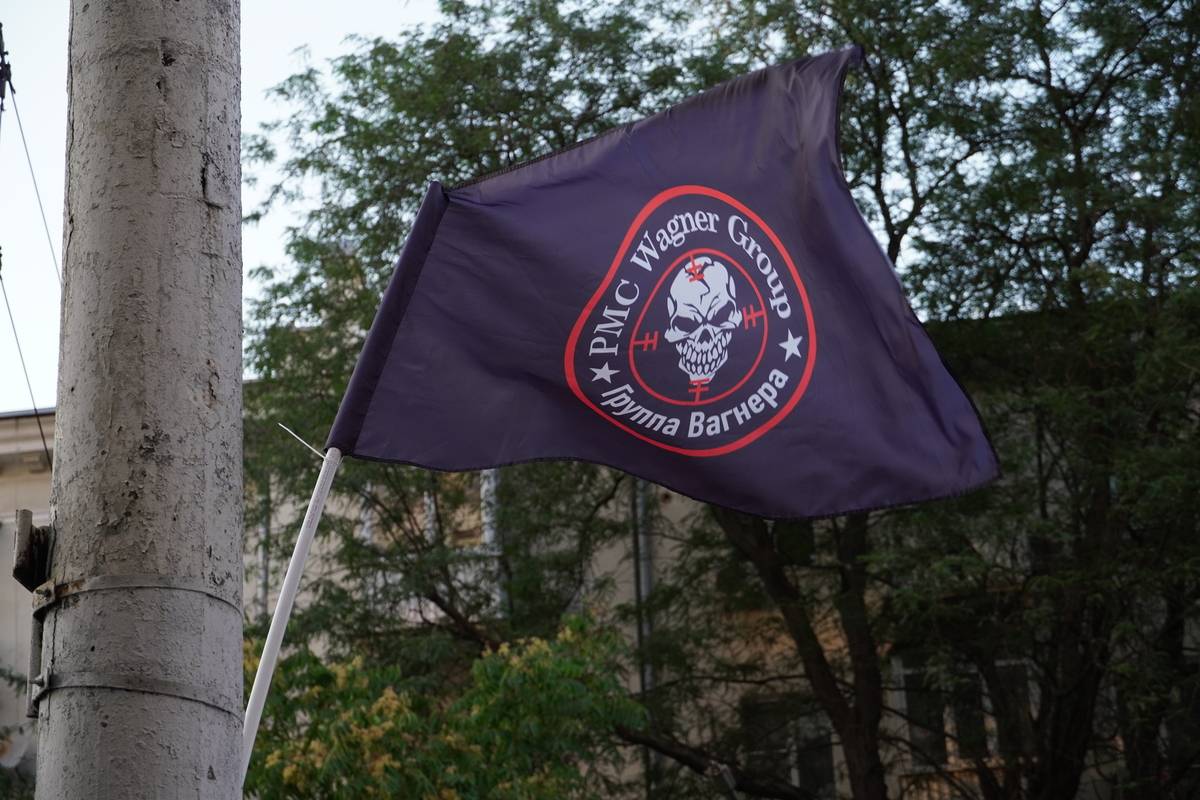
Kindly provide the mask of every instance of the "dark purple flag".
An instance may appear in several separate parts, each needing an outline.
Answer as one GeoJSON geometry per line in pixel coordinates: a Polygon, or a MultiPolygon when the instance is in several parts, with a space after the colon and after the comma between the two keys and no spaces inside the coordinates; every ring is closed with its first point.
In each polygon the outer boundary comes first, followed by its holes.
{"type": "Polygon", "coordinates": [[[844,73],[862,57],[856,47],[746,74],[657,115],[565,150],[457,188],[430,187],[350,382],[327,444],[348,455],[446,470],[474,469],[539,459],[581,459],[617,467],[705,501],[772,517],[809,517],[884,507],[963,493],[996,477],[996,460],[973,406],[946,370],[903,295],[892,267],[859,213],[840,170],[836,125],[844,73]]]}

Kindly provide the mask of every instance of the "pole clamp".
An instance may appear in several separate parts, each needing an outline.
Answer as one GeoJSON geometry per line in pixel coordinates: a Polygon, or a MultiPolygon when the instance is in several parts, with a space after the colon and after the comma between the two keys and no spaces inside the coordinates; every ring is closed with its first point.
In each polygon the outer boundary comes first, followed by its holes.
{"type": "Polygon", "coordinates": [[[194,576],[172,576],[152,574],[121,574],[97,576],[58,583],[46,582],[36,588],[33,612],[35,618],[42,618],[50,607],[71,596],[91,592],[153,588],[187,591],[205,595],[230,607],[240,615],[242,611],[239,605],[228,598],[214,592],[205,578],[194,576]]]}
{"type": "Polygon", "coordinates": [[[92,592],[139,589],[167,589],[202,594],[226,605],[241,616],[242,610],[238,604],[212,591],[207,580],[196,576],[169,576],[153,574],[127,574],[123,575],[104,575],[58,583],[49,580],[34,588],[33,621],[31,633],[30,663],[26,715],[31,718],[37,718],[37,706],[43,696],[54,689],[82,687],[119,689],[171,696],[195,701],[232,714],[242,719],[241,710],[210,690],[176,682],[135,676],[90,672],[50,673],[42,670],[42,641],[45,616],[52,607],[71,596],[92,592]]]}
{"type": "Polygon", "coordinates": [[[36,689],[31,698],[31,704],[36,706],[44,696],[55,690],[67,688],[85,688],[118,690],[172,697],[199,703],[234,716],[240,722],[242,718],[242,709],[228,697],[208,687],[133,674],[87,671],[57,673],[43,672],[30,680],[36,689]]]}

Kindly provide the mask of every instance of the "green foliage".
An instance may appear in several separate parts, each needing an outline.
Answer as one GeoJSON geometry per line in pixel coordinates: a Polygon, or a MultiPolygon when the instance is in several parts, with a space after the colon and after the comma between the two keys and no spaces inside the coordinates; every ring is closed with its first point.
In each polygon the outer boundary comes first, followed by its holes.
{"type": "MultiPolygon", "coordinates": [[[[1128,798],[1189,797],[1200,683],[1194,637],[1200,594],[1200,287],[1200,94],[1200,17],[1194,4],[1140,1],[868,3],[864,0],[642,3],[571,2],[445,2],[443,22],[387,40],[361,40],[325,74],[311,68],[279,87],[295,115],[247,144],[249,156],[275,160],[284,175],[270,202],[296,199],[308,188],[320,199],[289,238],[290,266],[259,270],[267,292],[250,310],[248,364],[261,381],[247,389],[250,509],[259,514],[266,486],[278,498],[305,498],[315,471],[310,455],[271,429],[279,419],[316,442],[325,434],[405,233],[430,177],[451,184],[582,139],[745,70],[857,41],[868,63],[849,79],[841,127],[846,177],[942,353],[980,403],[1006,473],[992,489],[949,502],[815,524],[739,524],[726,515],[663,513],[651,525],[663,554],[647,609],[655,628],[640,652],[664,678],[645,699],[658,740],[743,771],[746,796],[802,797],[788,770],[759,768],[732,709],[746,696],[793,698],[805,725],[834,727],[843,751],[860,759],[848,781],[857,797],[882,797],[881,770],[976,771],[977,783],[955,785],[963,797],[1055,799],[1075,795],[1086,770],[1128,798]],[[953,731],[923,730],[893,704],[914,664],[932,706],[981,693],[1006,769],[998,778],[985,761],[947,763],[920,748],[932,736],[957,749],[953,731]],[[838,678],[831,690],[813,682],[823,666],[838,678]]],[[[536,681],[496,657],[504,641],[551,640],[583,596],[628,624],[635,609],[611,606],[591,567],[625,537],[629,480],[585,464],[531,464],[502,472],[499,544],[479,547],[478,478],[370,464],[347,464],[337,486],[346,516],[327,527],[328,571],[315,576],[295,634],[331,663],[391,664],[394,672],[366,669],[367,685],[342,687],[363,731],[383,721],[370,711],[391,685],[404,705],[394,724],[412,735],[453,731],[488,754],[515,746],[513,779],[538,775],[534,763],[585,765],[599,745],[577,731],[544,737],[554,706],[569,707],[597,733],[627,714],[576,692],[562,641],[518,650],[538,662],[536,681]],[[488,740],[461,712],[484,685],[499,705],[480,704],[497,736],[488,740]]],[[[655,762],[655,798],[707,796],[713,789],[679,751],[655,762]]],[[[365,744],[348,759],[327,758],[312,783],[370,779],[365,744]]],[[[288,667],[306,691],[334,672],[299,647],[288,667]]],[[[444,743],[412,757],[474,775],[480,765],[444,743]]],[[[268,724],[301,742],[303,710],[269,707],[268,724]]],[[[566,796],[582,790],[566,770],[548,777],[566,796]]]]}
{"type": "Polygon", "coordinates": [[[8,800],[34,800],[34,787],[31,780],[27,780],[9,770],[0,769],[0,796],[8,800]]]}
{"type": "MultiPolygon", "coordinates": [[[[34,795],[34,788],[32,780],[24,777],[16,771],[0,768],[0,797],[9,800],[32,800],[34,795]]],[[[27,686],[25,676],[3,665],[0,665],[0,685],[6,685],[23,695],[27,686]]],[[[6,739],[14,730],[17,726],[11,726],[0,725],[0,749],[7,747],[6,739]]]]}
{"type": "Polygon", "coordinates": [[[27,679],[25,675],[4,665],[0,664],[0,684],[4,684],[18,691],[24,691],[27,687],[27,679]]]}
{"type": "Polygon", "coordinates": [[[318,190],[319,201],[288,239],[289,268],[261,264],[255,274],[266,289],[249,311],[247,361],[264,388],[247,396],[249,409],[266,420],[286,420],[307,439],[323,438],[350,375],[346,365],[359,350],[415,212],[431,178],[450,185],[560,147],[638,117],[679,95],[678,71],[670,45],[646,24],[641,2],[592,3],[446,3],[444,20],[429,29],[413,28],[395,40],[357,40],[354,52],[333,61],[328,77],[312,67],[277,87],[276,96],[298,110],[290,120],[246,141],[249,160],[273,161],[283,179],[271,189],[264,211],[275,201],[300,199],[306,188],[318,190]]]}
{"type": "MultiPolygon", "coordinates": [[[[296,114],[245,142],[250,162],[271,162],[281,179],[251,220],[277,203],[301,200],[308,189],[319,199],[289,236],[287,266],[263,265],[254,273],[266,289],[249,310],[246,364],[257,380],[246,387],[247,523],[250,530],[294,530],[293,519],[278,509],[307,497],[315,466],[310,455],[276,428],[281,421],[310,441],[322,441],[428,180],[450,184],[523,160],[643,115],[680,93],[674,52],[646,23],[642,2],[593,2],[445,3],[440,23],[402,33],[396,40],[361,39],[325,73],[314,67],[294,76],[275,90],[296,114]]],[[[279,679],[310,689],[330,680],[315,651],[331,663],[388,664],[392,672],[367,669],[368,685],[343,687],[344,700],[366,713],[390,685],[413,709],[403,720],[407,733],[456,732],[493,755],[502,743],[470,729],[459,704],[474,696],[499,727],[521,733],[522,775],[467,762],[469,753],[446,746],[421,752],[429,771],[440,757],[470,778],[467,784],[422,782],[389,769],[383,783],[364,772],[363,751],[342,750],[317,772],[295,765],[290,775],[331,793],[343,778],[416,797],[443,788],[468,796],[567,796],[602,773],[580,767],[606,759],[598,737],[629,715],[586,705],[599,690],[585,661],[598,652],[581,648],[570,658],[558,634],[588,588],[594,601],[603,596],[604,580],[593,580],[587,566],[625,530],[619,492],[627,483],[621,476],[588,464],[531,464],[504,470],[499,488],[499,544],[482,546],[478,476],[433,475],[411,467],[345,463],[334,488],[342,515],[331,515],[321,527],[323,561],[309,570],[309,598],[288,629],[295,653],[281,668],[279,679]],[[496,648],[531,638],[553,641],[554,665],[522,645],[515,647],[537,667],[533,677],[496,672],[496,648]],[[567,721],[519,712],[544,701],[569,709],[591,732],[566,730],[567,721]],[[503,703],[479,694],[485,682],[503,678],[503,703]],[[544,732],[526,738],[527,723],[544,732]]],[[[267,707],[266,729],[298,731],[307,705],[267,707]]],[[[285,564],[289,536],[263,535],[275,565],[285,564]]],[[[406,764],[411,751],[402,738],[388,737],[385,751],[406,764]]],[[[256,759],[256,785],[265,788],[262,757],[256,759]]],[[[283,793],[281,761],[270,784],[283,793]]]]}
{"type": "MultiPolygon", "coordinates": [[[[553,800],[590,797],[605,787],[604,767],[612,767],[618,757],[611,732],[615,726],[641,727],[641,709],[625,695],[617,655],[621,647],[617,634],[582,617],[571,617],[553,639],[531,638],[500,646],[476,659],[461,693],[452,699],[431,695],[392,666],[375,666],[361,659],[326,662],[307,649],[292,653],[281,665],[269,704],[246,790],[265,800],[280,798],[401,797],[435,800],[553,800]]],[[[247,657],[247,681],[257,664],[247,657]]]]}

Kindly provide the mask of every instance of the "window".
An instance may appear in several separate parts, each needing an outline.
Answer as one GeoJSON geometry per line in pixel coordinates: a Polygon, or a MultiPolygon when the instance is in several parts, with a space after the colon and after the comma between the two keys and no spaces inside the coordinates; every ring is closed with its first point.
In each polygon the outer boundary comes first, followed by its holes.
{"type": "Polygon", "coordinates": [[[836,798],[836,784],[832,740],[828,724],[823,716],[794,697],[760,698],[743,701],[741,708],[741,721],[746,765],[748,769],[783,780],[808,791],[818,798],[836,798]]]}
{"type": "MultiPolygon", "coordinates": [[[[1022,743],[1001,741],[998,746],[993,740],[996,728],[982,679],[972,668],[964,667],[949,681],[941,680],[917,658],[905,658],[901,671],[905,714],[907,721],[913,767],[959,766],[990,758],[998,752],[1005,755],[1015,754],[1022,743]]],[[[997,668],[1011,700],[1027,714],[1029,697],[1027,673],[1022,663],[1005,663],[997,668]]]]}
{"type": "Polygon", "coordinates": [[[950,706],[956,740],[957,755],[961,759],[983,759],[988,757],[988,740],[984,716],[982,683],[978,675],[971,673],[962,677],[960,682],[951,693],[950,706]]]}
{"type": "Polygon", "coordinates": [[[1187,659],[1186,672],[1177,683],[1174,690],[1177,694],[1176,707],[1183,711],[1167,722],[1168,746],[1168,756],[1171,763],[1184,770],[1183,774],[1178,776],[1181,797],[1200,797],[1200,763],[1198,756],[1200,745],[1200,662],[1193,657],[1187,659]]]}
{"type": "Polygon", "coordinates": [[[743,612],[762,611],[772,607],[762,584],[749,560],[739,552],[730,548],[728,557],[717,569],[715,575],[716,589],[721,596],[723,608],[729,612],[743,612]]]}
{"type": "Polygon", "coordinates": [[[1028,737],[1032,735],[1031,722],[1029,718],[1031,710],[1030,679],[1026,664],[1019,662],[1000,663],[997,667],[1000,682],[1011,703],[1011,711],[1018,716],[1008,725],[998,726],[998,746],[1000,755],[1007,758],[1013,758],[1028,754],[1032,751],[1033,743],[1028,737]],[[1022,730],[1027,733],[1015,733],[1022,730]]]}
{"type": "Polygon", "coordinates": [[[912,670],[904,672],[904,689],[910,744],[914,764],[944,764],[948,758],[945,733],[945,704],[942,692],[934,686],[931,677],[923,670],[912,670]]]}

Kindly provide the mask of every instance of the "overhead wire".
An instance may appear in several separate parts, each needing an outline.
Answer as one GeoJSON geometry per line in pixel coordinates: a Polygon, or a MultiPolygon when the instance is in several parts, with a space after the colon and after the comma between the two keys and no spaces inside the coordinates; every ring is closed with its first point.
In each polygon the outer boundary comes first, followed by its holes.
{"type": "Polygon", "coordinates": [[[54,248],[53,239],[50,232],[35,173],[23,128],[16,98],[16,90],[9,81],[9,87],[11,91],[13,109],[15,114],[22,143],[41,217],[56,276],[61,289],[63,281],[58,258],[54,248]]]}
{"type": "Polygon", "coordinates": [[[2,269],[0,272],[0,293],[3,297],[4,302],[10,321],[19,358],[24,375],[35,419],[46,459],[47,468],[52,468],[53,460],[49,450],[41,420],[40,412],[36,404],[29,374],[24,357],[7,292],[3,279],[2,269]]]}
{"type": "MultiPolygon", "coordinates": [[[[5,86],[11,91],[14,110],[17,114],[17,119],[25,152],[47,235],[55,270],[61,287],[62,279],[49,231],[30,157],[15,99],[15,90],[11,82],[11,68],[6,59],[7,54],[3,42],[2,26],[0,26],[0,127],[3,120],[5,86]]],[[[52,469],[53,461],[48,445],[41,419],[41,414],[36,402],[29,373],[20,342],[2,271],[2,254],[0,254],[0,291],[10,322],[19,359],[29,394],[32,411],[43,447],[47,468],[52,469]]]]}

